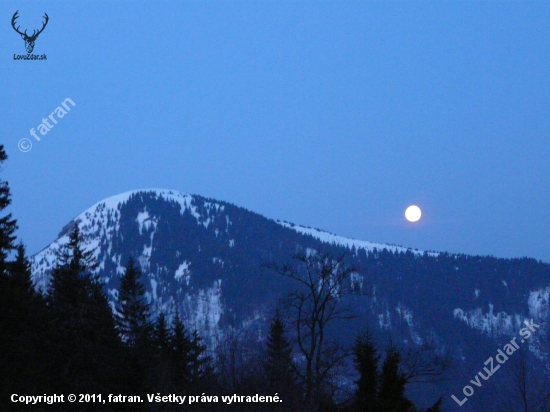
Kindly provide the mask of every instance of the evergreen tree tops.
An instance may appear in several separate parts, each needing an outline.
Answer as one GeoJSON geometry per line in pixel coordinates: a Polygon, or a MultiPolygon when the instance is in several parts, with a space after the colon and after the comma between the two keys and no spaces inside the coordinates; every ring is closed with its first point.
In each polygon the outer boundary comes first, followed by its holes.
{"type": "Polygon", "coordinates": [[[412,411],[413,404],[405,395],[405,387],[407,383],[406,376],[400,371],[401,355],[397,349],[392,344],[386,351],[386,356],[382,365],[379,383],[379,387],[378,398],[382,408],[381,410],[385,412],[405,412],[412,411]]]}
{"type": "Polygon", "coordinates": [[[211,359],[205,354],[206,347],[201,343],[201,339],[196,331],[189,333],[185,327],[177,310],[174,316],[172,326],[168,323],[165,313],[161,312],[154,321],[152,320],[151,305],[147,300],[144,284],[140,281],[141,271],[136,268],[134,260],[130,257],[121,281],[118,293],[117,313],[116,318],[117,328],[124,343],[130,351],[131,357],[137,372],[150,377],[140,384],[154,391],[161,387],[166,389],[187,392],[198,387],[208,369],[208,365],[211,359]],[[148,367],[147,362],[152,362],[148,367]],[[149,361],[143,360],[149,357],[149,361]]]}
{"type": "MultiPolygon", "coordinates": [[[[178,311],[170,323],[162,312],[153,322],[150,304],[147,300],[144,285],[140,282],[141,273],[131,258],[121,278],[115,317],[105,294],[99,277],[93,274],[96,264],[93,251],[86,251],[77,224],[71,229],[68,243],[59,253],[46,296],[37,294],[32,285],[30,269],[23,245],[14,246],[16,222],[8,215],[0,219],[0,354],[0,400],[14,393],[105,393],[140,394],[153,392],[191,394],[206,392],[210,394],[224,394],[226,388],[214,376],[211,360],[197,332],[186,329],[178,311]],[[17,253],[14,261],[6,261],[15,248],[17,253]]],[[[278,393],[285,403],[268,405],[266,411],[292,411],[333,410],[336,406],[330,392],[325,391],[315,398],[324,402],[315,404],[303,402],[308,399],[303,377],[298,376],[303,365],[295,365],[292,355],[293,343],[287,336],[284,323],[277,312],[270,325],[263,359],[242,356],[243,368],[254,372],[244,377],[254,379],[257,385],[249,386],[251,379],[243,381],[242,389],[278,393]]],[[[372,340],[358,339],[355,352],[359,375],[355,406],[360,411],[409,411],[415,407],[403,394],[409,377],[400,371],[401,355],[390,346],[382,365],[372,340]]],[[[10,204],[8,183],[0,181],[0,213],[10,204]]],[[[326,281],[334,271],[330,261],[326,261],[317,280],[324,286],[331,286],[326,281]]],[[[326,351],[315,351],[319,368],[331,360],[326,351]]],[[[7,158],[0,144],[0,164],[7,158]]],[[[90,404],[80,410],[96,411],[95,405],[90,404]]],[[[440,401],[428,411],[438,412],[440,401]]],[[[330,293],[323,295],[329,303],[333,301],[330,293]]],[[[312,317],[315,322],[328,318],[312,317]]],[[[318,342],[322,342],[323,334],[320,330],[318,342]]]]}
{"type": "Polygon", "coordinates": [[[83,394],[87,391],[105,389],[112,386],[112,382],[117,375],[117,368],[121,345],[115,327],[113,314],[99,279],[91,274],[90,270],[95,267],[92,251],[84,251],[82,244],[82,237],[76,224],[70,235],[68,243],[58,256],[58,266],[53,270],[51,281],[46,299],[50,314],[50,328],[52,332],[52,340],[56,347],[53,374],[57,374],[56,379],[59,384],[64,386],[64,390],[78,391],[83,394]]]}
{"type": "MultiPolygon", "coordinates": [[[[0,274],[5,273],[6,267],[6,260],[10,252],[15,249],[14,243],[15,239],[15,232],[17,229],[17,223],[15,219],[13,219],[11,213],[7,214],[7,215],[0,217],[0,274]]],[[[0,212],[7,208],[11,203],[11,198],[9,186],[6,181],[0,180],[0,212]]],[[[4,150],[4,146],[0,144],[0,167],[7,159],[7,155],[4,150]]]]}
{"type": "Polygon", "coordinates": [[[278,393],[284,401],[284,405],[270,405],[268,410],[273,411],[300,411],[304,410],[304,405],[301,394],[301,389],[298,383],[295,364],[292,357],[292,345],[287,336],[287,331],[278,309],[275,316],[272,320],[270,325],[266,343],[266,358],[263,364],[263,371],[265,382],[265,387],[266,393],[278,393]]]}
{"type": "MultiPolygon", "coordinates": [[[[352,408],[353,411],[370,412],[414,412],[418,410],[415,406],[405,395],[406,386],[409,382],[408,376],[401,371],[402,355],[392,343],[386,350],[385,357],[380,368],[380,360],[374,340],[370,332],[358,336],[353,349],[354,353],[354,362],[360,378],[356,381],[357,387],[352,408]]],[[[439,412],[442,401],[442,397],[432,406],[425,412],[439,412]]]]}
{"type": "Polygon", "coordinates": [[[354,349],[354,361],[356,369],[359,374],[359,379],[356,381],[357,387],[354,406],[356,411],[370,412],[374,412],[381,406],[378,397],[378,390],[380,379],[380,373],[378,367],[380,357],[377,353],[377,349],[373,338],[370,333],[366,333],[357,337],[354,349]]]}
{"type": "Polygon", "coordinates": [[[138,346],[151,340],[152,336],[153,327],[151,319],[151,305],[147,301],[145,294],[145,288],[143,284],[140,280],[141,275],[141,271],[135,267],[134,259],[130,257],[125,271],[121,279],[118,295],[117,316],[117,327],[124,342],[130,346],[138,346]]]}
{"type": "Polygon", "coordinates": [[[50,284],[48,290],[48,299],[51,304],[60,305],[68,305],[72,307],[77,307],[93,296],[99,297],[98,293],[102,294],[101,284],[98,278],[92,275],[91,271],[97,265],[93,256],[93,251],[84,251],[82,244],[82,236],[77,224],[70,234],[68,244],[58,252],[57,256],[58,262],[52,273],[50,284]]]}
{"type": "Polygon", "coordinates": [[[170,356],[175,384],[181,387],[195,387],[209,371],[208,364],[211,360],[210,356],[206,356],[206,346],[201,343],[202,341],[196,330],[189,334],[180,318],[179,312],[176,312],[173,325],[170,332],[169,342],[170,356]]]}
{"type": "MultiPolygon", "coordinates": [[[[30,265],[25,253],[25,247],[21,244],[16,247],[14,243],[17,226],[16,221],[8,214],[0,218],[0,398],[1,402],[6,402],[10,394],[15,393],[23,389],[29,393],[42,393],[49,390],[48,367],[45,356],[48,352],[48,341],[45,337],[47,332],[46,326],[46,308],[42,296],[35,292],[31,279],[30,265]],[[7,261],[9,255],[14,249],[18,249],[14,261],[7,261]]],[[[11,202],[8,183],[0,180],[0,211],[4,210],[11,202]]],[[[4,148],[0,144],[0,165],[7,159],[4,148]]],[[[17,410],[14,404],[11,409],[17,410]]]]}
{"type": "Polygon", "coordinates": [[[155,347],[162,352],[166,352],[169,348],[171,336],[166,318],[165,312],[161,312],[158,316],[154,324],[153,337],[153,343],[155,347]]]}
{"type": "Polygon", "coordinates": [[[286,336],[284,324],[280,316],[280,313],[277,309],[276,314],[271,323],[267,340],[267,358],[264,364],[264,368],[268,385],[271,389],[275,389],[280,392],[285,389],[288,389],[295,385],[296,380],[292,358],[292,347],[286,336]]]}

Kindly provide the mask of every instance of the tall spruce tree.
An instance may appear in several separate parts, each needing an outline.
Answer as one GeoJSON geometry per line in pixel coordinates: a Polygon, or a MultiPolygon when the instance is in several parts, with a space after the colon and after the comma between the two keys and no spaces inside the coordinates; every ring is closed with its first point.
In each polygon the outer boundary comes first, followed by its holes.
{"type": "Polygon", "coordinates": [[[208,371],[208,365],[210,358],[205,356],[206,346],[201,343],[201,339],[196,330],[190,335],[181,320],[180,313],[176,311],[171,332],[171,345],[172,351],[171,362],[173,374],[173,381],[176,389],[188,393],[199,389],[203,383],[203,380],[208,371]]]}
{"type": "Polygon", "coordinates": [[[169,350],[171,337],[170,331],[166,320],[166,316],[164,312],[161,312],[158,316],[156,320],[154,325],[153,336],[153,340],[155,348],[161,353],[165,353],[169,350]]]}
{"type": "MultiPolygon", "coordinates": [[[[17,229],[17,223],[15,219],[13,219],[11,213],[8,213],[0,218],[0,274],[5,274],[7,267],[7,259],[11,251],[15,249],[14,243],[16,238],[14,233],[17,229]]],[[[4,211],[11,203],[11,196],[8,182],[0,180],[0,212],[4,211]]],[[[0,169],[3,163],[7,160],[8,157],[4,150],[4,146],[0,144],[0,169]]]]}
{"type": "Polygon", "coordinates": [[[174,383],[177,389],[183,391],[188,390],[191,385],[190,354],[191,350],[191,343],[186,328],[181,320],[178,310],[175,315],[171,332],[171,340],[170,344],[171,348],[171,355],[172,375],[174,383]]]}
{"type": "Polygon", "coordinates": [[[47,299],[52,317],[51,325],[52,339],[56,346],[55,357],[52,363],[52,374],[60,386],[58,390],[76,393],[106,393],[115,392],[119,386],[121,345],[115,326],[114,318],[106,296],[103,292],[101,282],[90,271],[95,265],[92,251],[85,251],[82,244],[83,240],[77,224],[75,224],[66,246],[58,256],[58,263],[53,271],[47,299]]]}
{"type": "MultiPolygon", "coordinates": [[[[19,393],[24,390],[30,393],[42,393],[51,389],[48,373],[49,369],[48,360],[51,349],[48,343],[46,326],[47,322],[47,314],[44,299],[34,290],[31,279],[30,265],[25,253],[24,245],[18,245],[16,260],[8,263],[8,273],[0,276],[0,301],[2,306],[0,316],[0,381],[0,399],[2,400],[11,393],[19,393]]],[[[16,404],[12,410],[18,410],[16,404]]]]}
{"type": "Polygon", "coordinates": [[[171,349],[170,345],[171,339],[171,333],[167,322],[165,313],[161,312],[158,316],[154,324],[153,331],[153,339],[152,341],[154,350],[151,358],[153,362],[150,371],[150,382],[149,386],[158,392],[165,393],[173,392],[176,389],[173,383],[171,367],[171,349]]]}
{"type": "Polygon", "coordinates": [[[152,338],[153,328],[151,320],[151,306],[147,301],[145,295],[145,287],[140,280],[141,275],[141,271],[135,267],[134,259],[130,256],[125,272],[122,277],[118,294],[118,305],[117,326],[124,342],[131,347],[143,347],[149,344],[152,338]]]}
{"type": "Polygon", "coordinates": [[[264,368],[269,388],[278,390],[279,392],[284,388],[292,389],[295,385],[296,380],[292,358],[292,347],[286,336],[286,332],[284,324],[280,316],[278,309],[275,316],[271,322],[267,339],[267,358],[264,364],[264,368]]]}
{"type": "Polygon", "coordinates": [[[8,273],[12,279],[12,283],[21,289],[21,291],[27,294],[29,299],[33,299],[37,297],[37,295],[34,289],[31,274],[30,262],[26,256],[26,248],[21,242],[16,249],[16,256],[14,261],[8,263],[8,273]]]}
{"type": "Polygon", "coordinates": [[[354,411],[369,412],[377,412],[380,407],[378,399],[378,393],[380,381],[380,375],[378,367],[380,358],[377,354],[377,349],[373,337],[368,331],[363,334],[358,336],[354,348],[354,361],[356,368],[359,373],[359,378],[356,382],[357,386],[354,403],[354,411]]]}
{"type": "Polygon", "coordinates": [[[266,383],[266,393],[278,393],[280,397],[283,401],[284,405],[272,404],[269,409],[274,411],[279,410],[283,411],[300,410],[296,408],[298,403],[299,393],[295,371],[295,366],[292,359],[292,347],[286,335],[286,328],[280,315],[280,311],[277,310],[274,317],[271,322],[266,343],[267,356],[263,366],[266,383]]]}
{"type": "MultiPolygon", "coordinates": [[[[350,410],[354,412],[413,412],[418,410],[415,406],[405,395],[405,389],[409,381],[407,377],[401,370],[401,354],[391,343],[386,351],[386,355],[380,371],[379,364],[380,360],[374,340],[370,332],[358,336],[354,348],[354,363],[359,374],[359,378],[356,382],[357,388],[350,410]]],[[[426,412],[439,412],[443,400],[441,397],[436,403],[426,410],[419,410],[426,412]]]]}
{"type": "Polygon", "coordinates": [[[381,407],[379,412],[409,412],[414,410],[414,406],[412,402],[405,397],[405,387],[407,383],[406,377],[400,370],[401,360],[401,356],[398,350],[391,344],[386,351],[386,356],[382,365],[380,380],[379,400],[381,407]]]}
{"type": "MultiPolygon", "coordinates": [[[[24,255],[24,247],[19,248],[17,261],[21,264],[20,270],[15,271],[13,264],[7,261],[10,254],[15,248],[14,242],[17,223],[10,213],[0,216],[0,377],[0,401],[7,401],[9,394],[16,391],[38,389],[31,381],[36,381],[36,374],[32,367],[32,358],[25,357],[29,354],[29,343],[35,341],[34,321],[38,320],[32,308],[33,292],[26,280],[30,280],[30,272],[27,260],[24,255]]],[[[4,213],[5,209],[11,204],[11,196],[9,186],[6,181],[0,180],[0,212],[4,213]]],[[[7,157],[3,145],[0,145],[0,170],[7,157]]]]}
{"type": "Polygon", "coordinates": [[[195,328],[189,337],[191,345],[191,349],[188,356],[191,382],[192,387],[198,388],[203,385],[205,377],[209,371],[209,364],[212,358],[206,355],[207,346],[202,343],[202,339],[195,328]]]}
{"type": "Polygon", "coordinates": [[[152,343],[153,327],[150,317],[150,305],[147,301],[145,295],[145,287],[140,280],[141,272],[135,265],[133,258],[129,257],[125,271],[121,278],[118,295],[116,322],[117,329],[126,349],[125,354],[126,371],[128,375],[127,380],[131,388],[138,393],[144,393],[157,388],[153,387],[158,384],[157,374],[154,369],[160,366],[154,356],[154,351],[152,343]]]}

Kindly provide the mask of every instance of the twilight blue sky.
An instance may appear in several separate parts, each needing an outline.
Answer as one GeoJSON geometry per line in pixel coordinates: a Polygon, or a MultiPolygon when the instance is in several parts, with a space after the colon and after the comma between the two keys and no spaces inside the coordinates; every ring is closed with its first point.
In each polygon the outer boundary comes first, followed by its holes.
{"type": "Polygon", "coordinates": [[[14,201],[10,210],[18,220],[22,237],[31,255],[49,244],[68,221],[101,199],[126,191],[141,188],[168,188],[227,201],[268,216],[320,228],[345,236],[432,250],[513,257],[530,256],[550,262],[550,2],[422,1],[173,1],[31,2],[3,0],[0,5],[0,136],[9,157],[0,177],[10,184],[14,201]],[[14,61],[13,54],[25,54],[24,43],[9,22],[17,9],[22,30],[39,28],[44,11],[51,20],[36,42],[34,54],[47,54],[47,61],[14,61]],[[28,134],[68,96],[77,105],[38,142],[28,134]],[[418,224],[407,223],[402,216],[408,204],[419,204],[425,216],[418,224]],[[27,154],[18,150],[18,140],[29,137],[34,145],[27,154]]]}

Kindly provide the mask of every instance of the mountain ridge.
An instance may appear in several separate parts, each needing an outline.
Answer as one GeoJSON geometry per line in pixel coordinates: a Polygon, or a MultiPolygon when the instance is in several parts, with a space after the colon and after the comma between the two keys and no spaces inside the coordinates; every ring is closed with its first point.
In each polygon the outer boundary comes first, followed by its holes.
{"type": "MultiPolygon", "coordinates": [[[[257,336],[265,336],[266,323],[283,296],[297,285],[263,267],[266,262],[292,263],[291,255],[309,250],[324,250],[336,255],[346,255],[347,263],[360,268],[352,275],[361,293],[347,298],[358,318],[333,332],[338,338],[348,342],[353,341],[355,333],[367,324],[374,326],[381,339],[391,338],[405,346],[416,346],[435,341],[439,349],[450,348],[458,361],[456,376],[465,378],[485,360],[478,349],[516,334],[526,319],[535,318],[547,329],[550,324],[550,265],[530,258],[505,259],[488,256],[473,256],[443,252],[429,252],[342,237],[320,230],[268,218],[230,203],[165,189],[145,189],[125,192],[102,200],[72,219],[61,231],[57,240],[31,258],[33,280],[37,288],[44,292],[58,252],[66,242],[72,225],[78,224],[83,237],[85,250],[92,250],[99,265],[94,272],[102,279],[112,307],[116,304],[118,283],[128,258],[132,256],[138,264],[154,313],[179,311],[190,328],[197,330],[211,349],[233,330],[247,329],[257,336]]],[[[543,363],[550,366],[546,332],[529,342],[529,350],[543,363]]]]}

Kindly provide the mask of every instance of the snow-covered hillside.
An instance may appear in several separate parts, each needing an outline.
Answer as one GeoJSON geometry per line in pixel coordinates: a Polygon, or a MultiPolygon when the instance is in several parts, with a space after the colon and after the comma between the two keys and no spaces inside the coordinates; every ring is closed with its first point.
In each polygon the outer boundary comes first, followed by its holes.
{"type": "MultiPolygon", "coordinates": [[[[296,252],[315,249],[333,250],[337,253],[348,252],[349,263],[359,268],[351,280],[358,288],[359,294],[352,303],[358,319],[354,326],[341,332],[342,337],[353,339],[353,334],[368,322],[406,344],[419,344],[434,338],[443,346],[452,347],[461,338],[458,325],[466,325],[473,336],[487,336],[493,339],[514,334],[525,319],[533,317],[548,326],[550,266],[533,260],[523,259],[512,260],[428,252],[397,246],[346,238],[320,230],[268,218],[229,203],[164,189],[149,189],[126,192],[100,201],[73,219],[62,229],[58,239],[31,258],[33,278],[38,289],[45,292],[59,252],[68,243],[68,235],[75,224],[80,228],[86,250],[92,251],[98,264],[94,271],[103,280],[111,305],[115,307],[120,277],[130,255],[138,263],[154,313],[167,312],[169,317],[178,310],[190,329],[196,328],[211,348],[224,337],[226,331],[256,326],[258,335],[277,302],[294,285],[265,268],[265,262],[289,262],[296,252]]],[[[547,359],[547,351],[535,341],[531,348],[542,359],[547,359]]],[[[463,354],[476,348],[456,348],[457,353],[463,354]]]]}

